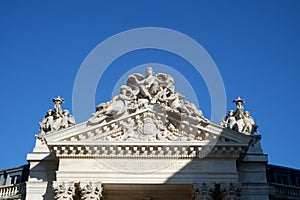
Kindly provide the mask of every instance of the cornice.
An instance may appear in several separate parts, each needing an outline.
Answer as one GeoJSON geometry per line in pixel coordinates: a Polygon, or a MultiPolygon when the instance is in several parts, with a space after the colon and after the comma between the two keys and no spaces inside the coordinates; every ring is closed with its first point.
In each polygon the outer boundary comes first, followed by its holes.
{"type": "Polygon", "coordinates": [[[197,143],[194,142],[190,143],[157,143],[97,143],[93,142],[82,144],[66,142],[64,143],[52,143],[48,144],[50,149],[51,153],[60,158],[192,158],[203,157],[207,155],[209,157],[239,157],[240,154],[245,152],[247,148],[247,145],[235,144],[230,145],[226,144],[221,145],[220,143],[216,145],[212,145],[208,143],[199,142],[197,143]]]}

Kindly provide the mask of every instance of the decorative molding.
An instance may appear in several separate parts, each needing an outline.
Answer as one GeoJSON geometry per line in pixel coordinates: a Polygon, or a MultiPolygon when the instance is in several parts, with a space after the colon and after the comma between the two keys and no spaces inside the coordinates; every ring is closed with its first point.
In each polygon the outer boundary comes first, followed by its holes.
{"type": "Polygon", "coordinates": [[[102,198],[102,194],[103,188],[101,182],[94,183],[90,182],[88,183],[80,183],[80,190],[82,195],[81,196],[81,200],[92,200],[90,199],[96,200],[100,200],[101,196],[102,198]]]}
{"type": "Polygon", "coordinates": [[[89,182],[88,183],[76,182],[78,183],[72,182],[67,183],[63,182],[55,182],[57,181],[53,182],[53,188],[55,195],[55,200],[75,200],[73,199],[89,200],[93,199],[94,200],[101,200],[103,188],[101,182],[93,182],[95,183],[89,182]]]}
{"type": "Polygon", "coordinates": [[[212,200],[217,199],[236,200],[240,200],[241,198],[241,186],[240,184],[226,183],[227,184],[221,183],[204,183],[201,185],[194,184],[192,185],[193,195],[193,199],[196,200],[212,200]]]}
{"type": "MultiPolygon", "coordinates": [[[[238,157],[241,153],[245,153],[250,141],[253,136],[249,136],[242,134],[238,134],[232,130],[227,130],[217,125],[210,122],[203,116],[202,111],[197,109],[195,105],[189,102],[184,100],[184,96],[175,91],[174,80],[170,75],[164,74],[158,74],[154,75],[152,68],[146,68],[146,76],[139,74],[133,74],[128,77],[127,85],[122,86],[119,94],[114,97],[111,101],[99,104],[96,108],[96,111],[91,118],[87,121],[69,128],[52,132],[43,133],[36,136],[47,145],[52,154],[60,158],[69,158],[73,157],[82,158],[106,157],[123,158],[133,158],[137,157],[142,158],[201,158],[207,155],[211,157],[238,157]]],[[[58,116],[62,112],[61,105],[64,100],[59,97],[52,100],[55,102],[54,111],[58,116]]]]}
{"type": "Polygon", "coordinates": [[[101,126],[93,125],[93,128],[88,129],[88,131],[83,132],[79,134],[64,138],[63,141],[190,141],[194,140],[198,141],[209,140],[216,140],[219,135],[209,134],[205,126],[208,125],[204,123],[196,124],[191,123],[187,120],[194,120],[190,118],[187,118],[183,121],[179,120],[175,118],[169,117],[168,113],[160,113],[152,107],[147,109],[142,110],[137,113],[134,113],[123,118],[116,119],[109,122],[101,124],[101,126]]]}
{"type": "Polygon", "coordinates": [[[75,184],[73,182],[69,183],[61,182],[62,183],[56,182],[53,183],[53,188],[55,195],[55,200],[73,200],[75,195],[75,184]]]}
{"type": "Polygon", "coordinates": [[[154,144],[130,143],[94,143],[92,144],[84,144],[80,145],[76,144],[75,145],[69,144],[48,144],[51,151],[56,157],[65,158],[104,158],[109,157],[124,158],[132,158],[136,157],[143,158],[190,158],[203,157],[202,155],[204,154],[210,157],[238,157],[240,153],[245,153],[247,146],[234,145],[228,146],[211,146],[208,144],[196,145],[192,143],[172,143],[158,143],[154,144]]]}

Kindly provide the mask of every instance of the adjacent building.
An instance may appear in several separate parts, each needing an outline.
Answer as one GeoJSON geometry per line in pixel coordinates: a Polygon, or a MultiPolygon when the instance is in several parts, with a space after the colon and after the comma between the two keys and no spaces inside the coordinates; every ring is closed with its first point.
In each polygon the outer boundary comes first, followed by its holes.
{"type": "Polygon", "coordinates": [[[28,180],[29,172],[29,164],[18,167],[1,170],[0,173],[0,200],[5,199],[24,200],[26,195],[26,181],[28,180]]]}

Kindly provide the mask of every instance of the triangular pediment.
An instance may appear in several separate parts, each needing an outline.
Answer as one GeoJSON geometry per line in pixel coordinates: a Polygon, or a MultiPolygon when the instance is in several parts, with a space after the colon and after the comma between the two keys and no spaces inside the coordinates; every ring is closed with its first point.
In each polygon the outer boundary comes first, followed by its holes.
{"type": "Polygon", "coordinates": [[[225,129],[218,125],[210,122],[198,122],[194,119],[188,117],[182,118],[180,122],[176,117],[170,116],[163,118],[163,114],[148,108],[139,112],[100,124],[92,124],[85,122],[63,130],[45,135],[44,138],[50,150],[59,157],[78,156],[82,157],[91,156],[121,156],[128,155],[136,155],[137,151],[139,156],[147,156],[151,152],[156,156],[161,155],[156,152],[164,152],[163,155],[174,156],[194,157],[210,152],[226,154],[231,156],[245,152],[252,137],[226,128],[225,129]],[[174,129],[167,128],[169,122],[178,123],[178,128],[174,129]],[[140,153],[142,152],[148,152],[148,154],[140,153]],[[140,121],[140,126],[136,121],[140,121]],[[145,132],[147,129],[152,131],[145,132]]]}
{"type": "MultiPolygon", "coordinates": [[[[201,127],[205,134],[204,139],[178,140],[174,141],[168,140],[157,140],[153,141],[149,140],[130,141],[114,140],[110,141],[101,139],[105,133],[101,134],[99,130],[98,134],[102,136],[97,137],[97,130],[103,129],[106,125],[107,130],[107,124],[98,126],[88,126],[84,123],[78,125],[81,126],[85,126],[85,129],[81,127],[74,127],[56,133],[50,136],[45,138],[48,147],[53,154],[58,157],[77,157],[81,158],[112,157],[143,157],[147,158],[164,157],[177,158],[181,157],[186,158],[203,157],[207,156],[238,157],[241,153],[245,153],[249,145],[251,137],[228,129],[224,129],[218,125],[209,122],[205,127],[201,127]],[[71,134],[72,130],[75,131],[82,130],[82,132],[78,132],[75,134],[71,134]]],[[[196,127],[190,127],[194,129],[196,127]]]]}
{"type": "Polygon", "coordinates": [[[185,149],[186,152],[192,152],[196,149],[201,149],[206,148],[224,151],[230,150],[239,152],[244,151],[248,147],[251,137],[212,123],[204,117],[201,110],[198,110],[194,104],[184,100],[184,96],[175,91],[173,78],[166,74],[158,74],[155,76],[148,72],[147,76],[136,74],[130,75],[126,85],[121,86],[120,94],[116,95],[111,101],[99,104],[96,108],[96,111],[88,121],[56,131],[43,132],[38,137],[42,138],[46,143],[51,151],[64,156],[68,155],[87,154],[94,155],[96,151],[100,155],[123,151],[130,149],[134,152],[138,149],[142,152],[162,148],[175,148],[171,151],[176,153],[176,149],[185,149]],[[145,85],[150,82],[153,85],[145,85]]]}
{"type": "Polygon", "coordinates": [[[206,142],[217,141],[220,143],[244,143],[249,141],[248,136],[229,129],[223,128],[215,124],[208,121],[199,121],[195,118],[189,116],[179,115],[179,114],[157,108],[151,108],[143,109],[138,112],[105,122],[98,124],[91,124],[87,121],[68,128],[63,130],[43,135],[47,142],[70,142],[74,143],[78,142],[82,143],[95,142],[115,142],[119,143],[138,142],[145,142],[149,143],[158,142],[206,142]]]}

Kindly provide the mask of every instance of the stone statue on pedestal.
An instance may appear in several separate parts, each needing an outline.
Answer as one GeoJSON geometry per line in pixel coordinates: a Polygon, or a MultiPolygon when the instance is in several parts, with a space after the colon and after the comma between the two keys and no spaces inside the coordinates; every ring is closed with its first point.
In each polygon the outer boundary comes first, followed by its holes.
{"type": "Polygon", "coordinates": [[[68,110],[62,110],[61,105],[64,101],[64,99],[59,96],[57,98],[53,98],[54,106],[54,110],[50,109],[47,112],[45,116],[42,121],[43,122],[39,122],[41,133],[46,133],[59,130],[62,129],[75,125],[75,120],[73,116],[71,115],[70,114],[68,110]]]}
{"type": "Polygon", "coordinates": [[[245,100],[239,97],[232,102],[236,104],[236,111],[230,110],[226,116],[222,119],[221,124],[223,127],[228,128],[244,133],[248,135],[252,135],[253,133],[257,131],[257,127],[258,127],[255,123],[253,117],[251,116],[249,111],[245,111],[244,113],[244,108],[243,104],[245,103],[245,100]]]}

